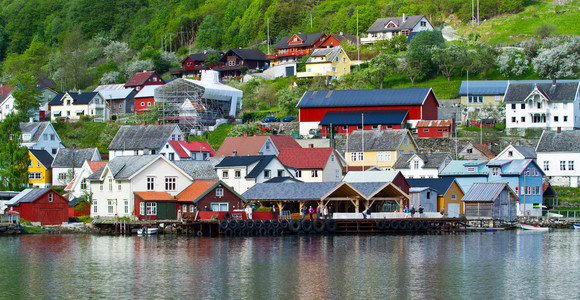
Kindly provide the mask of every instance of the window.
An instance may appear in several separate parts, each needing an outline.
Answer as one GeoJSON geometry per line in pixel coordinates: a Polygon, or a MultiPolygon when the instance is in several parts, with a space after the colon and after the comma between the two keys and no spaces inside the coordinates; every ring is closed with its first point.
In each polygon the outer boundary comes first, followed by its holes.
{"type": "Polygon", "coordinates": [[[525,117],[522,116],[521,118],[521,122],[525,122],[525,117]]]}
{"type": "Polygon", "coordinates": [[[336,178],[340,178],[341,174],[341,170],[337,169],[335,171],[335,176],[336,178]]]}
{"type": "Polygon", "coordinates": [[[227,203],[211,203],[211,210],[214,211],[218,212],[223,211],[229,211],[229,204],[227,203]]]}
{"type": "Polygon", "coordinates": [[[175,154],[173,153],[168,153],[168,158],[170,161],[174,161],[175,159],[175,154]]]}
{"type": "Polygon", "coordinates": [[[537,104],[537,108],[540,109],[542,108],[542,106],[541,102],[538,102],[537,104]]]}
{"type": "Polygon", "coordinates": [[[270,178],[271,176],[271,170],[267,169],[265,169],[264,172],[264,177],[266,178],[270,178]]]}
{"type": "Polygon", "coordinates": [[[113,179],[111,178],[109,178],[109,191],[112,191],[113,189],[113,179]]]}
{"type": "Polygon", "coordinates": [[[189,212],[193,213],[195,209],[195,206],[192,204],[190,204],[189,207],[189,212]]]}
{"type": "Polygon", "coordinates": [[[301,178],[302,174],[301,176],[301,170],[296,170],[295,173],[295,177],[297,178],[301,178]]]}
{"type": "Polygon", "coordinates": [[[59,173],[58,178],[59,180],[63,180],[66,179],[66,174],[64,173],[59,173]]]}
{"type": "Polygon", "coordinates": [[[103,191],[104,189],[103,183],[100,183],[100,191],[103,191]]]}
{"type": "Polygon", "coordinates": [[[569,161],[568,164],[569,162],[568,166],[568,170],[573,171],[574,169],[574,161],[569,161]]]}
{"type": "Polygon", "coordinates": [[[423,129],[423,132],[429,132],[429,129],[423,129]]]}
{"type": "Polygon", "coordinates": [[[559,117],[558,116],[554,116],[554,122],[558,122],[559,121],[559,117]]]}
{"type": "Polygon", "coordinates": [[[35,173],[29,173],[29,179],[32,180],[42,179],[42,177],[41,173],[33,172],[35,173]]]}
{"type": "Polygon", "coordinates": [[[147,190],[149,191],[153,191],[155,188],[155,177],[147,177],[147,190]]]}
{"type": "Polygon", "coordinates": [[[413,169],[414,168],[415,169],[419,169],[419,161],[414,161],[413,169]]]}
{"type": "Polygon", "coordinates": [[[110,214],[114,213],[114,201],[109,200],[108,203],[108,213],[110,214]]]}
{"type": "Polygon", "coordinates": [[[519,186],[515,186],[514,189],[515,194],[518,195],[519,195],[519,186]]]}
{"type": "Polygon", "coordinates": [[[40,168],[40,162],[37,162],[37,168],[40,168]]]}
{"type": "Polygon", "coordinates": [[[118,191],[121,191],[122,189],[122,185],[120,181],[116,182],[118,183],[118,191]]]}
{"type": "Polygon", "coordinates": [[[565,161],[560,161],[560,170],[566,170],[565,161]]]}
{"type": "Polygon", "coordinates": [[[157,203],[155,202],[151,202],[153,203],[146,203],[147,209],[147,215],[157,215],[157,208],[156,210],[157,203]]]}
{"type": "Polygon", "coordinates": [[[469,153],[473,153],[473,149],[471,148],[469,148],[465,150],[467,151],[465,152],[469,153]]]}
{"type": "Polygon", "coordinates": [[[223,197],[224,195],[224,189],[222,188],[216,188],[216,197],[223,197]]]}
{"type": "Polygon", "coordinates": [[[508,157],[513,157],[513,151],[508,151],[508,157]]]}
{"type": "Polygon", "coordinates": [[[525,109],[525,103],[522,103],[521,105],[521,109],[525,109]]]}
{"type": "Polygon", "coordinates": [[[457,195],[456,194],[452,194],[451,196],[451,200],[456,200],[457,199],[457,195]]]}
{"type": "Polygon", "coordinates": [[[241,170],[235,170],[234,173],[236,179],[237,177],[237,179],[241,178],[241,170]]]}
{"type": "Polygon", "coordinates": [[[53,202],[53,194],[49,193],[48,196],[48,202],[53,202]]]}
{"type": "Polygon", "coordinates": [[[563,121],[566,122],[568,121],[568,116],[563,116],[563,121]]]}
{"type": "Polygon", "coordinates": [[[364,159],[364,152],[358,152],[358,159],[359,161],[363,161],[364,159]]]}
{"type": "Polygon", "coordinates": [[[151,102],[147,102],[147,107],[150,107],[151,106],[151,102]]]}
{"type": "Polygon", "coordinates": [[[277,177],[283,177],[284,175],[284,170],[278,170],[277,175],[277,177]]]}
{"type": "Polygon", "coordinates": [[[165,190],[168,191],[175,191],[176,189],[176,177],[165,177],[165,190]]]}
{"type": "Polygon", "coordinates": [[[421,27],[426,27],[426,21],[421,21],[420,24],[421,27]]]}
{"type": "Polygon", "coordinates": [[[346,62],[346,57],[343,57],[343,62],[346,62]]]}
{"type": "Polygon", "coordinates": [[[336,72],[336,67],[332,67],[332,72],[336,72]]]}
{"type": "Polygon", "coordinates": [[[50,140],[53,141],[55,140],[55,134],[51,134],[50,136],[50,140]]]}
{"type": "Polygon", "coordinates": [[[404,144],[407,145],[409,144],[409,140],[407,135],[404,139],[404,144]]]}
{"type": "Polygon", "coordinates": [[[183,203],[181,211],[183,212],[187,212],[187,206],[188,205],[184,204],[183,203]]]}
{"type": "Polygon", "coordinates": [[[145,103],[143,102],[141,102],[141,107],[144,107],[145,105],[145,103]]]}
{"type": "Polygon", "coordinates": [[[493,168],[492,169],[492,176],[499,176],[500,174],[500,169],[499,167],[495,167],[493,168]]]}
{"type": "Polygon", "coordinates": [[[227,179],[228,177],[228,171],[222,171],[222,178],[227,179]]]}
{"type": "Polygon", "coordinates": [[[426,194],[426,198],[429,199],[431,198],[431,192],[427,192],[426,194]]]}
{"type": "Polygon", "coordinates": [[[318,170],[312,170],[311,173],[311,177],[315,178],[318,177],[318,170]]]}
{"type": "Polygon", "coordinates": [[[511,108],[515,110],[516,108],[516,104],[511,104],[511,108]]]}
{"type": "Polygon", "coordinates": [[[475,172],[476,170],[476,168],[474,167],[467,167],[467,172],[475,172]]]}
{"type": "Polygon", "coordinates": [[[97,200],[93,200],[93,213],[97,213],[98,211],[97,200]]]}
{"type": "Polygon", "coordinates": [[[129,212],[129,202],[128,200],[124,200],[124,213],[128,214],[129,212]]]}
{"type": "Polygon", "coordinates": [[[52,149],[52,154],[56,155],[57,151],[57,149],[55,148],[52,149]]]}
{"type": "Polygon", "coordinates": [[[86,179],[82,179],[81,184],[80,182],[80,187],[83,191],[84,190],[87,188],[86,179]]]}
{"type": "Polygon", "coordinates": [[[549,171],[549,161],[544,161],[544,171],[549,171]]]}

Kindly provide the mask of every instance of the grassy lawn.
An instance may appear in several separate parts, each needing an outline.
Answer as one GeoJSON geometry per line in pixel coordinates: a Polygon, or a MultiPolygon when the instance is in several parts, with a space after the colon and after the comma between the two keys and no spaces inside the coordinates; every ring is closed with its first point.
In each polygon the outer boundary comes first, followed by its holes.
{"type": "MultiPolygon", "coordinates": [[[[227,123],[228,124],[223,124],[218,127],[213,131],[208,133],[208,141],[213,148],[217,151],[227,136],[231,128],[235,126],[235,124],[227,123]]],[[[205,135],[201,136],[189,137],[189,141],[206,141],[205,135]]]]}
{"type": "Polygon", "coordinates": [[[53,125],[62,141],[67,148],[71,148],[74,143],[77,148],[86,148],[97,147],[101,153],[107,153],[109,145],[120,127],[121,126],[108,123],[78,122],[54,122],[53,125]]]}
{"type": "Polygon", "coordinates": [[[501,16],[493,18],[481,23],[479,27],[473,28],[469,25],[465,25],[457,29],[459,35],[466,36],[473,32],[479,33],[483,41],[493,44],[498,44],[511,45],[516,44],[531,37],[537,37],[536,30],[540,25],[547,24],[556,27],[554,34],[561,35],[580,34],[580,11],[578,1],[571,1],[567,5],[559,6],[554,5],[554,1],[548,1],[544,0],[528,6],[521,12],[515,15],[501,16]],[[555,13],[560,10],[563,13],[555,13]]]}
{"type": "MultiPolygon", "coordinates": [[[[563,187],[559,187],[553,186],[554,190],[558,193],[558,201],[561,203],[565,202],[570,203],[580,203],[580,188],[563,187]]],[[[580,206],[579,208],[576,209],[580,209],[580,206]]]]}

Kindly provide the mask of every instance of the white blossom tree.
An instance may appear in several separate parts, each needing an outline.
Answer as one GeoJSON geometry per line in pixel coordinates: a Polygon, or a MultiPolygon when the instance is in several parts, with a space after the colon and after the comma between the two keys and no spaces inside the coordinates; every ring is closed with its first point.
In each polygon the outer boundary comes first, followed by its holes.
{"type": "Polygon", "coordinates": [[[497,57],[496,62],[497,65],[501,74],[505,77],[517,76],[525,74],[529,69],[529,61],[525,58],[525,54],[521,52],[514,49],[509,49],[504,51],[497,57]]]}
{"type": "Polygon", "coordinates": [[[580,36],[576,36],[562,44],[549,48],[542,48],[537,56],[532,61],[535,70],[539,76],[550,79],[572,77],[576,77],[580,72],[580,36]]]}

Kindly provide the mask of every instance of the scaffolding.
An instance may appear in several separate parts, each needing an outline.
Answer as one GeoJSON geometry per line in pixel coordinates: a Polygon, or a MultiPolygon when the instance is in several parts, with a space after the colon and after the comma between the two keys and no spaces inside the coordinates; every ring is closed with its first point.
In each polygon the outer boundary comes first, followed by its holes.
{"type": "Polygon", "coordinates": [[[155,89],[154,96],[159,108],[159,115],[158,119],[160,124],[178,124],[182,131],[192,133],[208,131],[210,126],[214,126],[218,119],[222,119],[230,116],[235,117],[236,112],[241,108],[242,91],[222,84],[217,80],[217,72],[213,73],[209,72],[202,75],[202,80],[181,79],[176,79],[165,85],[155,89]]]}

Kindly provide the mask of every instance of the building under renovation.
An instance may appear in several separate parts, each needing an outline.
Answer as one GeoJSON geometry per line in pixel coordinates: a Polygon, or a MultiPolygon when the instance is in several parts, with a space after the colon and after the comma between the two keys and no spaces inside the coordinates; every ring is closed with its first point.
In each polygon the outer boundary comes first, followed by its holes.
{"type": "Polygon", "coordinates": [[[241,109],[243,92],[242,91],[220,83],[218,72],[210,70],[202,71],[202,76],[201,80],[196,80],[180,78],[172,81],[155,89],[154,96],[159,108],[159,121],[163,124],[179,124],[184,132],[199,131],[207,131],[209,126],[215,125],[217,120],[229,117],[235,117],[237,111],[241,109]]]}

